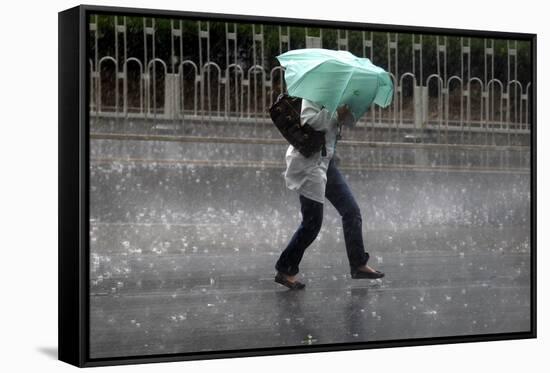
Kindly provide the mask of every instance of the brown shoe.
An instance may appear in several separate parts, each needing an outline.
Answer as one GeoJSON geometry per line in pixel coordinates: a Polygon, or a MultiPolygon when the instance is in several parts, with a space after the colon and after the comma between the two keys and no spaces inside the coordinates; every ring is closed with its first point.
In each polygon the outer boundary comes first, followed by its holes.
{"type": "Polygon", "coordinates": [[[375,272],[371,272],[359,271],[361,270],[354,268],[356,269],[351,269],[351,275],[352,279],[360,279],[364,278],[371,279],[376,279],[384,277],[384,273],[381,272],[376,270],[375,272]]]}
{"type": "Polygon", "coordinates": [[[305,288],[305,284],[302,283],[298,281],[293,281],[295,282],[288,281],[284,274],[280,273],[282,272],[277,272],[274,281],[285,286],[292,290],[300,290],[305,288]]]}

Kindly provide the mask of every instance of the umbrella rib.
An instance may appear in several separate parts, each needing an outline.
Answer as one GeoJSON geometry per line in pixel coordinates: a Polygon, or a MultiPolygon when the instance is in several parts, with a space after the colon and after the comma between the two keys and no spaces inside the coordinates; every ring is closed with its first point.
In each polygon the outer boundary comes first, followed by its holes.
{"type": "MultiPolygon", "coordinates": [[[[344,93],[348,87],[351,81],[351,75],[353,75],[354,71],[350,71],[348,79],[346,84],[344,88],[343,90],[342,88],[342,92],[339,99],[338,98],[337,104],[340,104],[341,101],[344,94],[344,93]]],[[[335,109],[336,110],[338,107],[335,108],[335,109]]]]}
{"type": "MultiPolygon", "coordinates": [[[[303,74],[294,82],[293,87],[294,85],[293,89],[296,90],[298,87],[303,81],[307,73],[304,74],[303,74]]],[[[327,59],[320,62],[314,66],[308,69],[308,73],[309,72],[315,69],[321,65],[325,63],[330,61],[330,59],[327,59]]]]}

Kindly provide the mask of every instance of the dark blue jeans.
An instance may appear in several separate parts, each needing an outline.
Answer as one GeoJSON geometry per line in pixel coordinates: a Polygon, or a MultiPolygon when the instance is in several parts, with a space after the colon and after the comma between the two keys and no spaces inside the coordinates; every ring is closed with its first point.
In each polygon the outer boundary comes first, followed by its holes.
{"type": "MultiPolygon", "coordinates": [[[[325,197],[336,209],[341,216],[346,249],[350,268],[356,268],[367,263],[369,255],[364,249],[362,234],[362,222],[361,213],[353,195],[344,178],[336,167],[333,160],[331,160],[327,172],[327,181],[325,193],[325,197]]],[[[323,204],[300,195],[299,198],[301,206],[302,221],[285,249],[280,256],[275,266],[278,271],[292,276],[299,272],[299,264],[307,247],[315,240],[321,228],[323,217],[323,204]]]]}

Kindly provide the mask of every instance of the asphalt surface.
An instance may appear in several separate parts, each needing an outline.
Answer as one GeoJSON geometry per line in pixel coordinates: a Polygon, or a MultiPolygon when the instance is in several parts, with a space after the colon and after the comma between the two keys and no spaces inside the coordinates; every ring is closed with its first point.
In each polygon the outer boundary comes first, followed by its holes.
{"type": "Polygon", "coordinates": [[[362,210],[364,239],[371,265],[387,274],[382,280],[350,279],[339,215],[331,205],[326,206],[323,227],[317,240],[307,249],[298,274],[307,287],[302,292],[290,291],[273,281],[275,261],[300,222],[298,195],[285,189],[280,168],[263,169],[140,162],[96,162],[92,158],[90,186],[90,350],[92,358],[369,341],[529,331],[530,323],[530,277],[529,174],[505,174],[373,171],[348,171],[344,172],[362,210]]]}

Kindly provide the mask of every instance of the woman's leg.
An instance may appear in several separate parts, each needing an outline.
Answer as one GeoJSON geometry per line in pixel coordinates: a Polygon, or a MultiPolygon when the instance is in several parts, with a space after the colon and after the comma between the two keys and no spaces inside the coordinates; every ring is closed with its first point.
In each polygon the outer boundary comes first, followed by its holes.
{"type": "Polygon", "coordinates": [[[299,264],[307,247],[312,243],[317,236],[321,228],[323,216],[323,204],[300,195],[300,199],[302,218],[302,222],[293,236],[285,249],[280,256],[275,266],[277,270],[289,276],[293,276],[299,272],[299,264]]]}
{"type": "Polygon", "coordinates": [[[361,212],[357,203],[351,191],[344,178],[336,167],[332,159],[327,170],[327,182],[325,196],[333,205],[342,217],[343,230],[347,254],[350,266],[353,269],[365,266],[369,258],[369,254],[365,252],[364,247],[362,233],[362,221],[361,212]]]}

